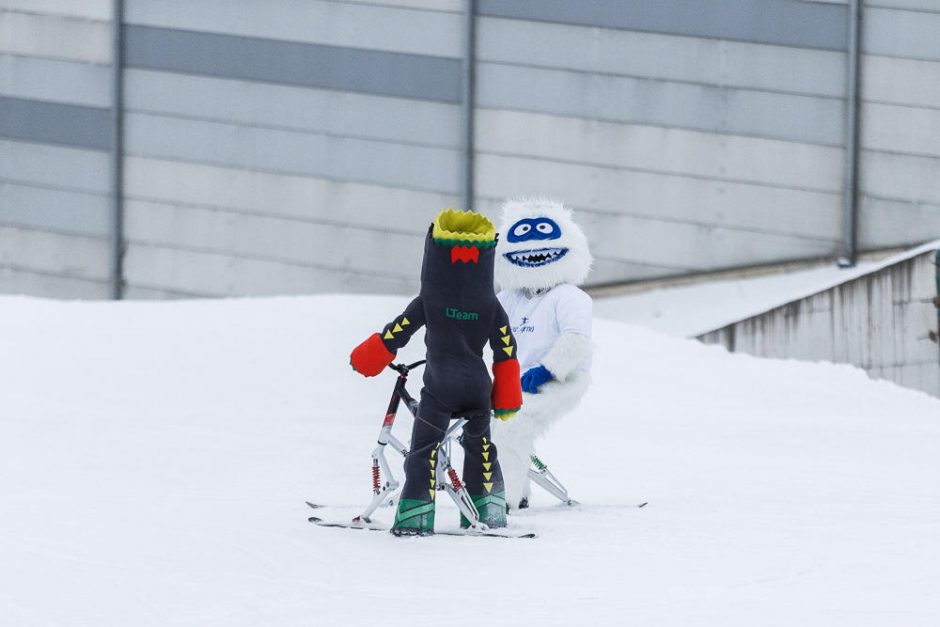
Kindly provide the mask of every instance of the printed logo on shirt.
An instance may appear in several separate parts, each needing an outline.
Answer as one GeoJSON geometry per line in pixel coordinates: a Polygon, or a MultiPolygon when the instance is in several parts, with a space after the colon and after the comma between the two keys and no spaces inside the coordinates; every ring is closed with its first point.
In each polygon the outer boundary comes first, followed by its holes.
{"type": "Polygon", "coordinates": [[[512,330],[514,334],[531,333],[535,331],[534,325],[526,325],[530,318],[526,317],[522,317],[521,324],[512,326],[512,330]]]}
{"type": "Polygon", "coordinates": [[[445,317],[465,321],[474,321],[479,319],[479,314],[476,312],[469,312],[461,311],[456,308],[445,308],[445,317]]]}

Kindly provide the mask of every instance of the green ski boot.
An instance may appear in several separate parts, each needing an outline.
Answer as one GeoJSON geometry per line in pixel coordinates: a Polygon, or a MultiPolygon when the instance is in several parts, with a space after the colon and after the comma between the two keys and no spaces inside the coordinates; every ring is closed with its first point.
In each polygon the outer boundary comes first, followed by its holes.
{"type": "Polygon", "coordinates": [[[400,499],[391,533],[396,536],[424,536],[434,534],[435,502],[409,499],[400,499]]]}
{"type": "MultiPolygon", "coordinates": [[[[490,528],[501,528],[507,526],[507,504],[504,491],[498,492],[477,497],[471,497],[480,517],[480,522],[484,523],[490,528]]],[[[461,527],[465,529],[470,526],[470,521],[463,515],[461,515],[461,527]]]]}

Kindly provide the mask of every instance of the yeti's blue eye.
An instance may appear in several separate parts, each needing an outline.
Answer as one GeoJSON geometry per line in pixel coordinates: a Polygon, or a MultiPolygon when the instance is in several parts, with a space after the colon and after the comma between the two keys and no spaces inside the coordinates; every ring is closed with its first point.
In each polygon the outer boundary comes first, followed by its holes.
{"type": "Polygon", "coordinates": [[[557,239],[561,237],[561,231],[558,225],[552,220],[548,218],[538,218],[533,220],[535,231],[530,237],[532,239],[542,239],[546,240],[551,239],[557,239]]]}

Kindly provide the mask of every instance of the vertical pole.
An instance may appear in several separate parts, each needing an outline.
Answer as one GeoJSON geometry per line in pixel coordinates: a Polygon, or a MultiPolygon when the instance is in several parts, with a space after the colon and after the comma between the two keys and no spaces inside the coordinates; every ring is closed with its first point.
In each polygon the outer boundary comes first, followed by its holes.
{"type": "Polygon", "coordinates": [[[858,169],[859,155],[860,97],[859,93],[861,49],[861,0],[849,0],[846,93],[847,102],[845,123],[846,129],[843,210],[844,214],[843,253],[837,264],[842,267],[852,267],[856,264],[858,255],[858,169]]]}
{"type": "Polygon", "coordinates": [[[118,301],[123,295],[123,207],[122,203],[123,187],[123,50],[123,0],[112,0],[112,66],[110,174],[111,212],[110,272],[110,297],[118,301]]]}
{"type": "Polygon", "coordinates": [[[937,295],[933,301],[934,304],[937,308],[937,329],[938,337],[940,337],[940,249],[935,251],[934,257],[935,273],[937,295]]]}
{"type": "MultiPolygon", "coordinates": [[[[934,298],[933,303],[937,308],[937,325],[936,329],[937,337],[940,338],[940,249],[937,249],[934,254],[935,275],[937,296],[934,298]]],[[[940,360],[940,346],[938,346],[938,360],[940,360]]],[[[940,380],[938,383],[938,391],[940,391],[940,380]]]]}
{"type": "Polygon", "coordinates": [[[474,143],[473,137],[474,129],[473,125],[474,109],[474,64],[476,43],[475,38],[475,22],[476,4],[475,0],[464,0],[464,17],[463,29],[464,45],[462,69],[463,73],[462,88],[462,145],[463,149],[462,160],[462,182],[461,197],[462,209],[470,211],[473,201],[474,143]]]}

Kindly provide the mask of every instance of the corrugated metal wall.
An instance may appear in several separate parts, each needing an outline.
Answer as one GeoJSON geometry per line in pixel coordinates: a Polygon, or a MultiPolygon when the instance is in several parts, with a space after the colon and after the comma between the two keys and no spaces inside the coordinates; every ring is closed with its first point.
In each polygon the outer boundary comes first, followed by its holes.
{"type": "Polygon", "coordinates": [[[703,335],[699,338],[706,343],[721,344],[729,350],[765,357],[848,363],[865,369],[871,376],[887,380],[940,397],[940,348],[937,343],[938,324],[937,310],[933,302],[938,290],[935,251],[925,251],[913,257],[830,289],[703,335]]]}
{"type": "Polygon", "coordinates": [[[109,175],[108,154],[110,139],[110,0],[0,0],[0,291],[59,297],[107,298],[108,294],[109,175]]]}
{"type": "Polygon", "coordinates": [[[845,6],[795,1],[738,0],[689,3],[681,0],[630,2],[510,2],[480,0],[477,102],[477,192],[487,209],[505,195],[539,193],[558,195],[580,210],[598,258],[592,282],[653,277],[837,253],[841,229],[841,186],[847,19],[845,6]]]}
{"type": "Polygon", "coordinates": [[[863,247],[876,248],[907,244],[930,239],[940,234],[940,0],[867,0],[863,19],[862,98],[860,177],[861,205],[860,242],[863,247]]]}
{"type": "Polygon", "coordinates": [[[168,294],[268,294],[346,290],[410,291],[414,287],[415,267],[420,261],[422,228],[440,207],[456,204],[459,191],[459,119],[462,52],[460,3],[391,3],[391,7],[312,0],[283,0],[276,3],[221,0],[128,0],[126,7],[126,210],[128,246],[125,275],[129,297],[168,294]]]}
{"type": "MultiPolygon", "coordinates": [[[[125,0],[124,142],[125,292],[128,297],[296,293],[342,290],[408,292],[415,288],[423,227],[440,207],[458,205],[462,190],[462,73],[464,0],[125,0]]],[[[845,3],[801,0],[477,0],[473,179],[476,208],[490,212],[505,195],[554,194],[579,209],[597,255],[594,283],[639,279],[837,254],[840,250],[848,12],[845,3]]],[[[111,0],[0,0],[0,290],[87,297],[107,296],[108,259],[109,23],[111,0]]],[[[940,94],[936,28],[940,0],[883,0],[866,8],[862,169],[864,246],[896,245],[940,235],[936,144],[916,129],[937,129],[940,94]]]]}

